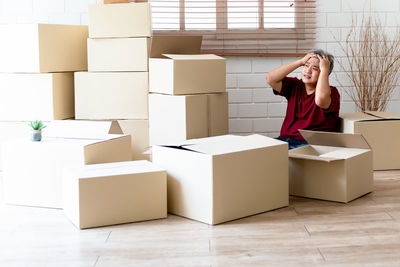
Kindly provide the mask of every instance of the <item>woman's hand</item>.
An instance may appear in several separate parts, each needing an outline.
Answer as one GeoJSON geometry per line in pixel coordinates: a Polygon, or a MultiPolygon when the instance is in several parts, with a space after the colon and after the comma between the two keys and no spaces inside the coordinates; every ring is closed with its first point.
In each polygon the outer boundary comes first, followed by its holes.
{"type": "Polygon", "coordinates": [[[326,71],[329,75],[330,67],[330,62],[327,56],[324,56],[316,55],[318,58],[320,62],[320,66],[319,66],[321,71],[326,71]]]}
{"type": "Polygon", "coordinates": [[[313,57],[316,57],[316,55],[312,53],[309,53],[307,54],[301,59],[300,60],[302,66],[304,66],[309,59],[313,57]]]}

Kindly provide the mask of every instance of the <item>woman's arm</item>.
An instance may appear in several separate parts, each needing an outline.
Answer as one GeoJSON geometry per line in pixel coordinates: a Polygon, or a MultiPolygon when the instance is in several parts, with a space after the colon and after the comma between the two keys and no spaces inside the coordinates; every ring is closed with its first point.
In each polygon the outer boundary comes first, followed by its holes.
{"type": "Polygon", "coordinates": [[[280,92],[282,88],[282,81],[288,74],[292,72],[296,69],[304,65],[309,59],[310,58],[315,55],[311,53],[309,53],[301,59],[281,66],[271,71],[267,74],[266,79],[267,82],[275,91],[280,92]]]}
{"type": "Polygon", "coordinates": [[[320,75],[319,75],[316,87],[315,98],[315,104],[321,108],[326,109],[330,107],[331,101],[331,90],[329,84],[329,80],[330,62],[327,56],[320,57],[322,56],[318,55],[317,55],[320,61],[320,75]]]}

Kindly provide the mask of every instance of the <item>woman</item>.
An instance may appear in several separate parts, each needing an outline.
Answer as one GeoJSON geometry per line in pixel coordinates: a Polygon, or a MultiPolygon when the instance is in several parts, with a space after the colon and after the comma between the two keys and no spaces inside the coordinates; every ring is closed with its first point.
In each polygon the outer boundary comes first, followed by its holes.
{"type": "Polygon", "coordinates": [[[268,73],[266,78],[267,82],[273,89],[274,94],[284,96],[288,102],[285,118],[278,139],[285,141],[289,143],[289,149],[305,145],[307,144],[300,134],[298,130],[301,129],[321,131],[338,131],[339,121],[340,96],[337,88],[329,85],[329,76],[332,71],[334,64],[333,56],[322,50],[315,50],[306,55],[301,59],[279,67],[268,73]],[[303,66],[301,79],[293,78],[286,76],[301,66],[303,66]]]}

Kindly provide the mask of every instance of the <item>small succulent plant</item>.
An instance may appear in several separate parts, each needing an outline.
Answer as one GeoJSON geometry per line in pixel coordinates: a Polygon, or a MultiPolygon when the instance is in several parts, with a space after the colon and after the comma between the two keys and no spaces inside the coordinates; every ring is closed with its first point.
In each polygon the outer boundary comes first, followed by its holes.
{"type": "Polygon", "coordinates": [[[46,127],[41,120],[33,120],[35,121],[31,121],[29,124],[30,127],[34,130],[41,130],[46,127]]]}

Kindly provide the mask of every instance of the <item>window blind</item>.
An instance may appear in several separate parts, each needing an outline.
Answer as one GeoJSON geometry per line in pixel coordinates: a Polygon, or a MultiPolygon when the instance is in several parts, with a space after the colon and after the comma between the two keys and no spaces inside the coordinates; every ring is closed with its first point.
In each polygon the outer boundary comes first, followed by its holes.
{"type": "Polygon", "coordinates": [[[152,9],[152,23],[154,35],[166,35],[170,34],[177,35],[203,35],[202,53],[214,53],[220,55],[242,55],[261,56],[265,55],[278,56],[296,56],[304,54],[313,48],[315,40],[316,24],[316,0],[296,0],[292,1],[284,0],[267,1],[263,0],[148,0],[152,9]]]}

